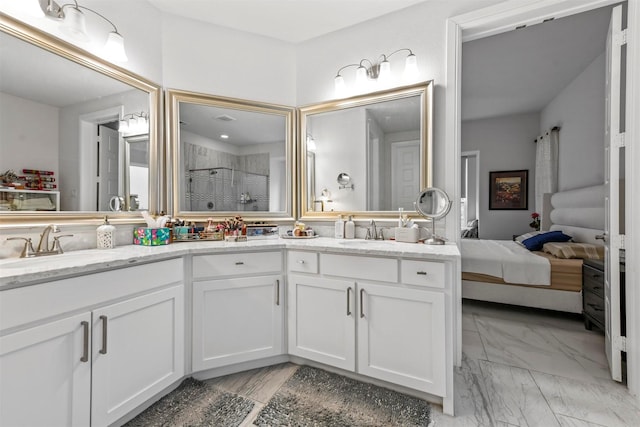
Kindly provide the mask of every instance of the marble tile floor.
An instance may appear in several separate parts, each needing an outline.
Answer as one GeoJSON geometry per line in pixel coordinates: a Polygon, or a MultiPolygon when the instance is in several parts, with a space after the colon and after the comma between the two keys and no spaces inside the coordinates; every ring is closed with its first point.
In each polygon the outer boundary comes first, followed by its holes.
{"type": "MultiPolygon", "coordinates": [[[[438,405],[433,405],[433,418],[436,426],[554,427],[607,427],[640,426],[640,402],[628,393],[626,387],[609,379],[604,350],[604,336],[598,332],[585,330],[581,319],[577,316],[509,307],[495,304],[465,301],[463,305],[463,366],[455,371],[455,399],[456,417],[445,416],[438,405]]],[[[257,402],[254,408],[241,425],[250,427],[264,405],[298,368],[292,364],[283,364],[209,380],[210,384],[241,395],[257,402]]]]}

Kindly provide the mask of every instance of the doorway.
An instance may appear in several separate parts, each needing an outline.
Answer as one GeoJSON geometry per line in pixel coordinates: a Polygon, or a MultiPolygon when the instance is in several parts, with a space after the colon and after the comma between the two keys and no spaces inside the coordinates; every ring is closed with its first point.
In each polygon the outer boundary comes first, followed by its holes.
{"type": "MultiPolygon", "coordinates": [[[[613,1],[597,1],[593,0],[570,5],[559,2],[542,4],[533,2],[519,8],[510,8],[502,4],[450,19],[447,23],[447,97],[448,101],[447,112],[447,144],[452,146],[451,153],[456,157],[460,156],[461,91],[459,78],[462,65],[461,50],[462,42],[481,38],[506,31],[518,25],[538,23],[551,16],[568,16],[600,7],[617,3],[613,1]]],[[[634,26],[640,24],[640,12],[636,4],[629,6],[630,25],[634,26]]],[[[640,387],[640,373],[632,370],[632,375],[629,379],[629,388],[637,391],[640,387]]],[[[455,161],[455,169],[449,177],[459,192],[460,172],[460,163],[455,161]]],[[[627,113],[640,110],[639,97],[633,97],[627,107],[627,113]]],[[[629,62],[637,65],[640,50],[632,43],[634,60],[629,62]]],[[[630,322],[634,330],[628,332],[635,338],[640,337],[640,333],[634,322],[630,322]]],[[[629,357],[635,362],[635,366],[640,365],[640,355],[630,353],[629,357]]],[[[637,200],[627,191],[627,206],[630,202],[637,206],[637,200]]],[[[636,293],[627,290],[628,300],[638,300],[636,293]]],[[[630,77],[631,73],[626,78],[632,83],[638,80],[637,77],[630,77]]],[[[639,92],[633,84],[627,87],[634,88],[634,94],[639,92]]],[[[637,128],[634,124],[633,135],[637,134],[637,128]]],[[[632,318],[638,318],[637,313],[633,312],[632,318]]],[[[638,154],[634,151],[634,158],[638,159],[638,154]]]]}

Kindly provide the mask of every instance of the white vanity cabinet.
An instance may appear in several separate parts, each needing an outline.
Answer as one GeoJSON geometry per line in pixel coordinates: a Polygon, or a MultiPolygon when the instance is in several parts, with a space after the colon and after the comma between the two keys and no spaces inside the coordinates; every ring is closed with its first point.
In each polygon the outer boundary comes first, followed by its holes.
{"type": "Polygon", "coordinates": [[[114,422],[184,376],[184,295],[182,259],[173,259],[165,261],[12,289],[0,292],[0,373],[0,426],[106,426],[114,422]]]}
{"type": "Polygon", "coordinates": [[[391,257],[358,256],[300,251],[290,251],[288,259],[288,345],[290,354],[439,396],[447,396],[447,365],[445,303],[446,297],[444,292],[447,266],[444,262],[400,259],[391,257]],[[300,266],[307,266],[319,256],[319,268],[305,273],[300,266]]]}
{"type": "Polygon", "coordinates": [[[284,281],[282,279],[282,251],[257,252],[226,254],[199,255],[193,256],[193,332],[192,365],[195,372],[283,354],[284,281]]]}

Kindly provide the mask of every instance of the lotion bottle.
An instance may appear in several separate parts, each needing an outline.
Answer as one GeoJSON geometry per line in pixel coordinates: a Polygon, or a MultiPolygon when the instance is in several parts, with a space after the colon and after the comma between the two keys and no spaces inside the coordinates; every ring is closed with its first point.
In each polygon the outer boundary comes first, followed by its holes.
{"type": "Polygon", "coordinates": [[[355,224],[352,219],[352,216],[348,216],[348,220],[345,224],[344,238],[347,239],[351,239],[355,238],[355,224]]]}
{"type": "Polygon", "coordinates": [[[340,239],[344,238],[344,231],[345,227],[344,226],[344,222],[342,218],[342,215],[339,215],[338,218],[335,223],[335,237],[336,239],[340,239]]]}

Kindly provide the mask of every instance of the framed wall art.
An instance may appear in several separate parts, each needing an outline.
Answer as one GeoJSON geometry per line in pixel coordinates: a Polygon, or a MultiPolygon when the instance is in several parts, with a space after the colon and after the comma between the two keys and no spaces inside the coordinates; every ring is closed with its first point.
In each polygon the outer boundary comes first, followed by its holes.
{"type": "Polygon", "coordinates": [[[514,170],[512,171],[490,171],[489,199],[489,210],[528,210],[528,170],[514,170]]]}

